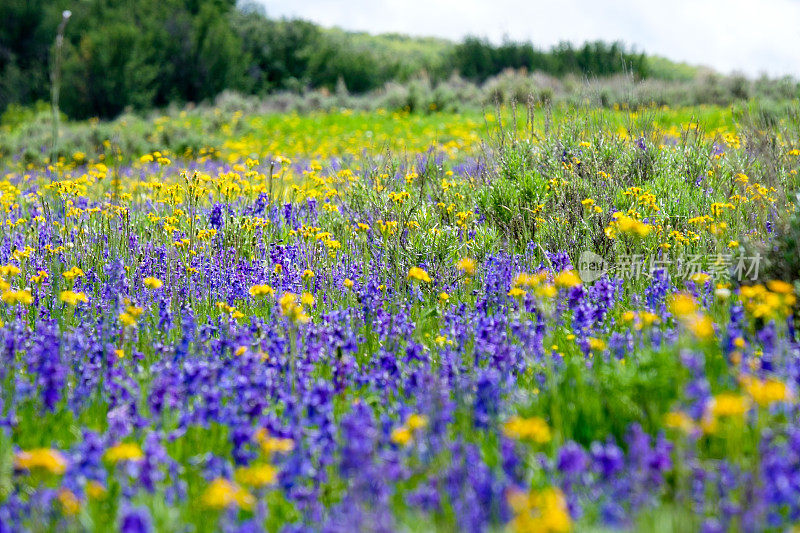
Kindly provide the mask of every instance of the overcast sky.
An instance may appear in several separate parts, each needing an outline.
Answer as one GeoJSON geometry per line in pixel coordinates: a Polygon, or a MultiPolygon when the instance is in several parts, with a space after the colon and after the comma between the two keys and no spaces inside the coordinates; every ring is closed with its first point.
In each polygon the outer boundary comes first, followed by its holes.
{"type": "Polygon", "coordinates": [[[479,35],[499,43],[505,35],[514,40],[531,40],[536,46],[547,47],[563,40],[581,43],[587,40],[621,40],[646,52],[693,64],[708,65],[723,73],[738,71],[753,76],[765,73],[775,76],[789,74],[800,78],[800,0],[569,0],[546,2],[538,0],[519,1],[499,0],[256,0],[265,6],[269,17],[299,17],[325,25],[376,33],[395,32],[425,36],[437,36],[458,40],[467,35],[479,35]]]}

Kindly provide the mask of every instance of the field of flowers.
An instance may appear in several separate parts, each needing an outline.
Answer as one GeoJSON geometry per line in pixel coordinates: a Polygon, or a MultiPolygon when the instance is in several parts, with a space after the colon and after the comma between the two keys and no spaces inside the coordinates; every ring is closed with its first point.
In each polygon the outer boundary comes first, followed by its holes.
{"type": "Polygon", "coordinates": [[[794,325],[796,287],[776,251],[791,250],[800,160],[800,122],[796,113],[777,123],[737,120],[726,109],[583,111],[536,108],[479,115],[365,113],[254,115],[211,110],[104,124],[68,125],[63,137],[70,150],[51,165],[42,146],[18,146],[0,159],[0,322],[0,531],[550,531],[625,529],[648,531],[782,531],[800,523],[800,358],[794,325]]]}

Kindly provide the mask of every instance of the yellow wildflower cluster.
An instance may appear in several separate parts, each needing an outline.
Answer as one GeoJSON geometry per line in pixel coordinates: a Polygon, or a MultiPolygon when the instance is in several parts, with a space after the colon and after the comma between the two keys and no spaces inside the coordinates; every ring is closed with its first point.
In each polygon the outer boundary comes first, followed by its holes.
{"type": "Polygon", "coordinates": [[[60,294],[60,300],[66,303],[71,306],[77,306],[78,303],[88,303],[88,299],[85,293],[81,292],[76,292],[68,290],[69,291],[62,291],[60,294]]]}
{"type": "Polygon", "coordinates": [[[668,307],[671,313],[681,322],[699,339],[710,339],[714,334],[713,322],[709,316],[700,311],[694,299],[690,294],[684,293],[678,293],[671,296],[668,301],[668,307]]]}
{"type": "Polygon", "coordinates": [[[287,438],[282,438],[270,436],[269,433],[265,428],[261,428],[256,432],[255,439],[259,444],[262,451],[265,455],[270,456],[275,453],[288,453],[294,449],[294,440],[287,438]]]}
{"type": "Polygon", "coordinates": [[[793,286],[783,281],[774,280],[767,283],[766,287],[762,284],[741,287],[740,294],[744,307],[754,318],[769,319],[778,319],[788,316],[796,302],[793,286]]]}
{"type": "Polygon", "coordinates": [[[428,419],[426,415],[411,414],[403,425],[393,430],[390,436],[391,441],[396,444],[404,446],[408,444],[413,440],[415,432],[428,426],[428,419]]]}
{"type": "Polygon", "coordinates": [[[256,464],[245,467],[241,467],[236,470],[234,477],[239,484],[255,488],[260,488],[275,484],[277,480],[278,470],[272,465],[264,463],[265,464],[256,464]]]}
{"type": "Polygon", "coordinates": [[[579,276],[576,271],[571,269],[568,269],[561,272],[555,276],[554,281],[556,287],[561,288],[570,288],[578,286],[582,284],[582,282],[579,276]]]}
{"type": "Polygon", "coordinates": [[[63,488],[58,491],[57,496],[59,502],[65,515],[70,516],[74,516],[79,512],[81,507],[80,500],[72,491],[66,488],[63,488]]]}
{"type": "Polygon", "coordinates": [[[410,280],[427,283],[431,283],[431,279],[428,273],[424,269],[417,267],[411,267],[408,273],[407,278],[410,280]]]}
{"type": "Polygon", "coordinates": [[[143,280],[143,285],[149,289],[155,290],[160,289],[163,285],[162,281],[157,278],[153,277],[145,277],[143,280]]]}
{"type": "Polygon", "coordinates": [[[597,205],[594,199],[590,198],[587,198],[581,201],[582,206],[589,212],[593,212],[599,214],[603,213],[603,209],[597,205]]]}
{"type": "Polygon", "coordinates": [[[503,431],[505,435],[511,438],[519,440],[528,440],[536,443],[543,444],[549,442],[551,438],[551,431],[546,421],[539,417],[524,418],[517,416],[512,416],[504,425],[503,431]]]}
{"type": "Polygon", "coordinates": [[[270,286],[266,284],[260,284],[252,286],[249,290],[249,294],[253,297],[275,296],[274,289],[270,286]]]}
{"type": "Polygon", "coordinates": [[[117,463],[129,461],[138,461],[142,459],[144,455],[140,447],[135,443],[120,443],[106,450],[104,456],[105,460],[115,464],[117,463]]]}
{"type": "Polygon", "coordinates": [[[217,309],[224,313],[228,314],[231,318],[236,319],[244,318],[244,314],[238,310],[235,306],[232,306],[222,301],[216,303],[217,309]]]}
{"type": "Polygon", "coordinates": [[[30,289],[25,289],[21,290],[7,290],[3,292],[1,297],[4,302],[9,305],[31,305],[33,302],[33,298],[30,289]]]}
{"type": "MultiPolygon", "coordinates": [[[[557,293],[557,289],[555,285],[548,282],[548,272],[543,270],[534,274],[518,273],[512,281],[512,287],[508,295],[514,297],[523,297],[527,295],[527,292],[532,290],[537,297],[544,298],[551,298],[555,297],[557,293]]],[[[567,275],[561,279],[562,283],[570,283],[574,282],[574,277],[567,275]]]]}
{"type": "Polygon", "coordinates": [[[793,399],[793,396],[786,383],[773,378],[768,378],[762,380],[752,376],[742,376],[740,379],[741,384],[748,395],[755,403],[762,407],[768,406],[778,402],[785,402],[793,399]]]}
{"type": "Polygon", "coordinates": [[[297,294],[286,292],[279,298],[278,302],[282,315],[286,317],[293,323],[308,323],[310,319],[303,306],[299,301],[297,294]]]}
{"type": "Polygon", "coordinates": [[[572,522],[564,495],[557,487],[550,487],[537,491],[532,489],[528,494],[521,491],[512,491],[507,495],[507,500],[514,515],[509,525],[511,530],[517,533],[565,533],[570,531],[572,527],[572,522]]]}
{"type": "Polygon", "coordinates": [[[696,425],[693,419],[689,415],[682,411],[671,411],[665,417],[665,426],[668,428],[680,430],[682,432],[688,434],[692,432],[696,429],[696,425]]]}
{"type": "Polygon", "coordinates": [[[623,313],[622,318],[626,323],[633,324],[636,330],[642,330],[660,322],[658,315],[648,311],[643,311],[635,312],[630,310],[623,313]]]}
{"type": "Polygon", "coordinates": [[[202,497],[202,502],[206,507],[219,510],[234,507],[249,510],[255,505],[255,497],[245,489],[235,483],[223,478],[215,478],[206,489],[202,497]]]}
{"type": "Polygon", "coordinates": [[[660,208],[657,203],[657,199],[655,195],[648,191],[644,191],[642,188],[633,186],[627,189],[622,193],[624,196],[632,198],[636,205],[654,212],[660,211],[660,208]]]}
{"type": "Polygon", "coordinates": [[[464,273],[468,277],[474,277],[476,268],[476,264],[474,260],[470,258],[465,257],[460,259],[456,264],[456,268],[460,271],[464,273]]]}
{"type": "Polygon", "coordinates": [[[615,212],[612,216],[612,220],[609,225],[605,228],[605,234],[610,239],[614,239],[620,234],[628,235],[641,238],[647,236],[652,230],[652,226],[642,222],[636,218],[627,215],[620,212],[615,212]]]}
{"type": "Polygon", "coordinates": [[[32,472],[39,470],[48,472],[53,474],[60,475],[66,471],[67,465],[66,457],[58,450],[47,448],[37,448],[16,453],[14,459],[14,467],[19,470],[23,470],[32,472]]]}

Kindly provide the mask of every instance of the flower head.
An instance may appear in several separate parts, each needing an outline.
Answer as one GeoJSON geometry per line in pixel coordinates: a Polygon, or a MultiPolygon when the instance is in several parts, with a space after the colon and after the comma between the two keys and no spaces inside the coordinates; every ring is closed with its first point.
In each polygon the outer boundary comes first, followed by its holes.
{"type": "Polygon", "coordinates": [[[252,487],[259,488],[276,483],[278,471],[275,467],[269,464],[257,464],[252,466],[238,468],[235,473],[235,477],[238,483],[252,487]]]}
{"type": "Polygon", "coordinates": [[[427,272],[421,268],[417,267],[411,267],[408,274],[407,278],[411,280],[427,283],[431,283],[431,279],[427,272]]]}
{"type": "Polygon", "coordinates": [[[30,305],[33,303],[33,299],[30,289],[25,289],[23,290],[8,290],[2,293],[1,299],[8,305],[30,305]]]}
{"type": "Polygon", "coordinates": [[[143,279],[143,283],[147,288],[155,290],[161,288],[163,285],[162,281],[157,278],[153,277],[147,277],[143,279]]]}
{"type": "Polygon", "coordinates": [[[115,464],[120,462],[141,460],[144,456],[142,451],[138,444],[132,443],[120,443],[108,449],[104,455],[104,458],[108,461],[115,464]]]}
{"type": "Polygon", "coordinates": [[[59,451],[55,449],[43,448],[38,448],[25,451],[21,451],[16,454],[14,458],[14,467],[19,470],[33,471],[38,470],[43,470],[58,475],[62,474],[66,471],[67,461],[64,455],[59,451]]]}
{"type": "Polygon", "coordinates": [[[551,437],[550,429],[545,420],[539,417],[523,418],[517,416],[513,416],[504,424],[504,434],[509,437],[520,440],[529,440],[538,443],[546,443],[550,441],[551,437]]]}
{"type": "Polygon", "coordinates": [[[255,498],[249,492],[238,485],[224,478],[215,478],[206,489],[202,497],[202,501],[205,506],[214,509],[223,509],[231,507],[238,507],[244,509],[251,509],[255,503],[255,498]]]}
{"type": "Polygon", "coordinates": [[[270,286],[265,284],[253,285],[249,290],[249,294],[253,297],[274,296],[274,289],[270,286]]]}
{"type": "Polygon", "coordinates": [[[467,276],[472,277],[474,276],[476,268],[476,264],[474,260],[470,258],[462,258],[456,263],[456,267],[467,276]]]}
{"type": "Polygon", "coordinates": [[[74,291],[62,291],[60,294],[60,299],[64,302],[71,306],[77,306],[78,303],[88,303],[88,299],[85,293],[81,292],[72,292],[74,291]]]}

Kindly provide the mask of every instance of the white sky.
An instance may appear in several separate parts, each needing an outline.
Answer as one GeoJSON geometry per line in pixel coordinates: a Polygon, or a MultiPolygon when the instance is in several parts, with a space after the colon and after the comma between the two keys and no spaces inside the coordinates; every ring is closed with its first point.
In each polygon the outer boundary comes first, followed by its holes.
{"type": "Polygon", "coordinates": [[[458,40],[467,35],[478,35],[499,43],[505,35],[514,40],[530,40],[539,47],[546,48],[563,40],[581,43],[587,40],[621,40],[639,50],[692,64],[710,66],[723,73],[738,71],[754,76],[764,73],[774,76],[789,74],[800,79],[800,0],[565,0],[561,1],[463,0],[256,0],[265,7],[270,17],[299,17],[324,25],[374,33],[395,32],[413,35],[442,37],[458,40]]]}

